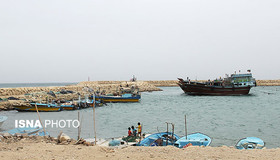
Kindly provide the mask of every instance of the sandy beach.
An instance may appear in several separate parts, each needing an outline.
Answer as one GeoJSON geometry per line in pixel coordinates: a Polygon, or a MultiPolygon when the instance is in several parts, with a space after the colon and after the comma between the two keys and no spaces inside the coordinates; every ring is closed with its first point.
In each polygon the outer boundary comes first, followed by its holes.
{"type": "Polygon", "coordinates": [[[51,143],[47,143],[42,140],[35,140],[24,139],[17,142],[6,144],[4,143],[0,143],[0,159],[5,159],[9,160],[16,159],[50,159],[54,160],[79,159],[134,159],[138,160],[151,159],[159,160],[164,159],[189,159],[193,160],[208,159],[214,160],[219,159],[255,159],[259,160],[264,159],[280,159],[280,148],[274,149],[250,150],[238,150],[232,147],[228,147],[224,146],[220,147],[190,147],[182,149],[177,148],[172,146],[162,147],[137,147],[131,146],[119,148],[115,148],[96,146],[72,145],[59,145],[51,143]]]}

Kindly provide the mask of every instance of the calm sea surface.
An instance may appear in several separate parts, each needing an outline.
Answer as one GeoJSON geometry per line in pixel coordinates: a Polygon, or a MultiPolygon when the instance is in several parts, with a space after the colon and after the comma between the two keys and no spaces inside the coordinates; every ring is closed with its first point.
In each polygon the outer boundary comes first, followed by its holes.
{"type": "MultiPolygon", "coordinates": [[[[155,92],[146,92],[142,93],[142,98],[140,103],[120,103],[108,104],[107,106],[96,108],[96,122],[97,138],[104,138],[121,137],[127,135],[127,128],[132,125],[136,126],[138,121],[143,123],[143,133],[154,133],[160,131],[166,131],[166,126],[165,122],[170,122],[175,124],[175,135],[183,136],[185,132],[184,125],[184,115],[187,115],[187,123],[188,133],[201,132],[209,136],[213,139],[211,146],[222,146],[220,145],[234,146],[239,139],[250,136],[258,137],[264,140],[267,148],[271,148],[280,147],[278,141],[280,138],[280,128],[279,124],[280,120],[280,87],[263,87],[259,86],[251,89],[250,95],[244,96],[191,96],[185,95],[179,87],[162,87],[163,91],[155,92]]],[[[65,111],[53,113],[40,113],[42,120],[72,120],[77,119],[79,111],[82,117],[82,138],[94,138],[93,119],[93,108],[88,109],[72,111],[65,111]]],[[[15,120],[27,120],[38,119],[36,112],[27,113],[14,111],[1,111],[0,115],[8,116],[8,120],[3,125],[1,130],[8,130],[14,128],[15,124],[15,120]]],[[[47,130],[51,135],[56,137],[61,130],[73,138],[77,138],[77,129],[72,127],[63,129],[59,128],[52,128],[48,127],[47,130]]]]}

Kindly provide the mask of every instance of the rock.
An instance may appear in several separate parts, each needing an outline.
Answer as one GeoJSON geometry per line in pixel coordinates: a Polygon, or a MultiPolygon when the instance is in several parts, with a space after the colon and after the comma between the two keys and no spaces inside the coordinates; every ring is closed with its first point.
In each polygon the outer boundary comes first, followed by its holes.
{"type": "Polygon", "coordinates": [[[9,133],[5,133],[4,132],[3,137],[7,139],[12,137],[13,136],[9,133]]]}
{"type": "Polygon", "coordinates": [[[89,146],[92,144],[89,142],[84,142],[84,145],[89,146]]]}
{"type": "Polygon", "coordinates": [[[28,133],[24,133],[20,135],[23,137],[21,138],[28,138],[28,133]]]}
{"type": "Polygon", "coordinates": [[[18,147],[17,150],[23,149],[23,147],[18,147]]]}
{"type": "Polygon", "coordinates": [[[66,141],[64,141],[59,144],[61,145],[68,145],[68,142],[66,141]]]}
{"type": "Polygon", "coordinates": [[[74,145],[78,142],[77,141],[72,139],[69,143],[69,144],[74,145]]]}
{"type": "Polygon", "coordinates": [[[21,138],[22,134],[21,136],[21,133],[15,133],[15,135],[14,136],[18,138],[21,138]]]}
{"type": "Polygon", "coordinates": [[[58,138],[57,138],[59,143],[66,141],[66,142],[71,139],[69,136],[64,133],[61,132],[58,136],[58,138]]]}

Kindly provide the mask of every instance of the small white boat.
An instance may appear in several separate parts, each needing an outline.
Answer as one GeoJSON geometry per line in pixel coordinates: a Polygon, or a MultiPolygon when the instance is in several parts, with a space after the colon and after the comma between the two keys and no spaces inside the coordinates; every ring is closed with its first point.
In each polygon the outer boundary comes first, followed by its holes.
{"type": "Polygon", "coordinates": [[[0,127],[1,127],[3,123],[7,120],[8,117],[4,116],[0,116],[0,127]]]}
{"type": "Polygon", "coordinates": [[[184,148],[191,145],[194,146],[209,146],[212,140],[210,137],[204,134],[200,133],[192,133],[194,134],[190,134],[179,139],[175,142],[175,146],[179,148],[184,148]]]}

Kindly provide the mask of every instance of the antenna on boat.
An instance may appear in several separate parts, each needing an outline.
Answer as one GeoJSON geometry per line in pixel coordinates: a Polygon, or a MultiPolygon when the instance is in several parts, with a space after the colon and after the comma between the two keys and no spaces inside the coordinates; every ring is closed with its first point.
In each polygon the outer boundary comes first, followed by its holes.
{"type": "Polygon", "coordinates": [[[172,144],[174,140],[174,136],[175,124],[171,123],[172,127],[172,144]]]}
{"type": "Polygon", "coordinates": [[[95,142],[94,142],[96,146],[96,131],[95,118],[95,95],[93,92],[93,104],[94,102],[93,107],[93,116],[94,126],[94,130],[95,142]]]}
{"type": "Polygon", "coordinates": [[[167,130],[166,143],[166,147],[168,144],[168,122],[166,122],[167,126],[167,130]]]}

